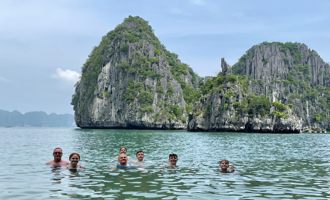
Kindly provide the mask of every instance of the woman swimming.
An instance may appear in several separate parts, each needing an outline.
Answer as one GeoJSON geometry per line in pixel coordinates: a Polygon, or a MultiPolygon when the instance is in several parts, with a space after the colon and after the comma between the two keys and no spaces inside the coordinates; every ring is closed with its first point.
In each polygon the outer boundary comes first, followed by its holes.
{"type": "Polygon", "coordinates": [[[78,153],[74,152],[75,153],[71,153],[69,157],[69,160],[70,162],[67,167],[70,171],[75,171],[83,169],[83,167],[79,164],[78,164],[80,160],[80,155],[78,153]]]}

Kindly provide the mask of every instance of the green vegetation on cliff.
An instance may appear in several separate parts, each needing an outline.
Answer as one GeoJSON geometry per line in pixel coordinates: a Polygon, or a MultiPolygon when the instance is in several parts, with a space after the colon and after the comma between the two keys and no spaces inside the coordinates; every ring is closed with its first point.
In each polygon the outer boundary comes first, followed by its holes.
{"type": "MultiPolygon", "coordinates": [[[[235,110],[239,115],[243,115],[247,114],[252,117],[259,116],[257,115],[264,116],[270,114],[271,105],[270,101],[267,97],[262,95],[260,96],[254,93],[248,92],[249,85],[248,78],[244,76],[231,74],[227,75],[222,75],[220,74],[216,77],[208,78],[201,87],[202,94],[208,96],[212,94],[220,94],[221,98],[224,103],[224,109],[228,109],[231,104],[235,110]]],[[[210,107],[206,107],[206,112],[210,112],[210,107]]]]}
{"type": "Polygon", "coordinates": [[[130,16],[113,30],[103,37],[99,45],[93,49],[82,69],[82,76],[76,87],[76,91],[72,99],[77,120],[82,120],[88,126],[94,123],[112,124],[118,121],[122,123],[143,124],[172,127],[184,127],[189,113],[198,116],[209,116],[204,120],[219,120],[204,123],[214,126],[227,125],[246,117],[250,118],[288,119],[292,113],[307,124],[317,123],[329,127],[330,115],[329,109],[330,105],[330,74],[329,65],[323,62],[315,51],[309,50],[306,45],[298,43],[265,42],[254,46],[245,53],[233,67],[225,67],[224,71],[217,76],[203,79],[197,76],[187,64],[182,63],[176,54],[168,51],[160,42],[147,22],[141,18],[130,16]]]}
{"type": "MultiPolygon", "coordinates": [[[[275,42],[266,42],[254,46],[246,52],[232,68],[232,73],[240,75],[247,75],[250,80],[255,83],[261,83],[252,87],[253,91],[258,92],[258,95],[264,95],[270,98],[276,93],[279,101],[292,108],[295,114],[306,119],[305,124],[316,123],[327,124],[330,119],[329,101],[330,97],[329,78],[328,74],[330,66],[321,60],[320,56],[314,51],[309,49],[306,45],[299,43],[295,43],[289,42],[285,43],[275,42]],[[307,119],[306,117],[308,111],[311,118],[307,119]]],[[[276,109],[272,114],[280,118],[287,118],[286,113],[276,109]]]]}
{"type": "MultiPolygon", "coordinates": [[[[100,101],[109,101],[105,105],[111,102],[113,107],[120,106],[116,110],[121,113],[130,112],[129,116],[144,116],[148,120],[153,119],[161,121],[170,121],[174,123],[186,121],[187,113],[192,111],[193,103],[197,101],[200,95],[198,88],[200,78],[197,76],[189,66],[181,62],[176,54],[167,51],[154,34],[152,29],[145,20],[139,17],[129,17],[112,31],[103,37],[99,45],[95,47],[83,67],[81,80],[76,86],[76,91],[72,99],[76,116],[84,116],[88,119],[92,113],[106,117],[109,112],[101,114],[104,111],[92,111],[100,101]],[[115,104],[113,104],[119,99],[123,100],[115,104]],[[121,80],[117,80],[119,75],[121,80]],[[103,100],[96,99],[98,97],[103,100]]],[[[112,118],[116,115],[112,114],[112,118]]]]}

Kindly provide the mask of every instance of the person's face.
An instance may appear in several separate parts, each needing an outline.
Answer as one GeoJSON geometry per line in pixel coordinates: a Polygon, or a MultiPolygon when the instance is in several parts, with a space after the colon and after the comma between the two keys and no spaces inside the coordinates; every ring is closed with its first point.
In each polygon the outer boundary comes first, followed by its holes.
{"type": "Polygon", "coordinates": [[[176,166],[176,165],[178,158],[174,156],[170,156],[169,159],[169,161],[172,166],[176,166]]]}
{"type": "Polygon", "coordinates": [[[61,161],[62,154],[62,150],[60,149],[55,149],[53,153],[54,159],[55,160],[59,161],[60,159],[61,161]]]}
{"type": "Polygon", "coordinates": [[[220,162],[220,166],[221,170],[226,171],[229,166],[229,163],[225,161],[221,161],[223,162],[220,162]]]}
{"type": "Polygon", "coordinates": [[[120,155],[122,153],[126,154],[127,152],[126,148],[120,148],[120,155]]]}
{"type": "Polygon", "coordinates": [[[71,163],[76,165],[79,161],[79,156],[76,154],[75,154],[71,156],[70,161],[71,163]]]}
{"type": "Polygon", "coordinates": [[[140,152],[136,154],[136,157],[138,161],[143,161],[144,157],[144,152],[140,152]]]}
{"type": "Polygon", "coordinates": [[[121,166],[122,165],[126,165],[128,160],[128,159],[126,155],[127,154],[121,154],[118,156],[118,160],[121,166]]]}

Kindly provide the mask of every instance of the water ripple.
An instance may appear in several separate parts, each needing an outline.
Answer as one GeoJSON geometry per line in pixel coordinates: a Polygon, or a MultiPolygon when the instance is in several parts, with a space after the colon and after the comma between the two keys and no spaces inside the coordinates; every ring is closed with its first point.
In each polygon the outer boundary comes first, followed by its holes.
{"type": "Polygon", "coordinates": [[[0,176],[0,199],[329,199],[330,161],[330,135],[312,135],[304,134],[296,135],[262,134],[210,133],[190,133],[182,131],[137,131],[115,130],[43,129],[2,129],[0,133],[1,138],[0,145],[2,147],[5,163],[1,165],[0,176]],[[51,151],[56,146],[63,146],[65,159],[71,152],[76,151],[80,153],[85,170],[77,173],[73,173],[64,169],[53,170],[44,164],[51,158],[51,151]],[[119,147],[124,145],[128,147],[128,154],[133,158],[136,150],[143,149],[149,165],[143,170],[136,169],[112,171],[119,147]],[[219,173],[218,164],[219,159],[229,159],[236,167],[237,171],[230,174],[219,173]],[[166,169],[167,155],[173,152],[179,154],[178,169],[166,169]]]}

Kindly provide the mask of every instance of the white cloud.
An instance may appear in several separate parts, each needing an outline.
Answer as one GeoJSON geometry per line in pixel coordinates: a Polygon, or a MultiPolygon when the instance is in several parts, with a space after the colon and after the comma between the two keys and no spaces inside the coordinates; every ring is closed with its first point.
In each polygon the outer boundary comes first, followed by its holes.
{"type": "Polygon", "coordinates": [[[57,67],[56,72],[53,76],[53,78],[54,78],[68,82],[76,83],[80,78],[81,75],[77,72],[72,70],[66,69],[58,68],[57,67]]]}

